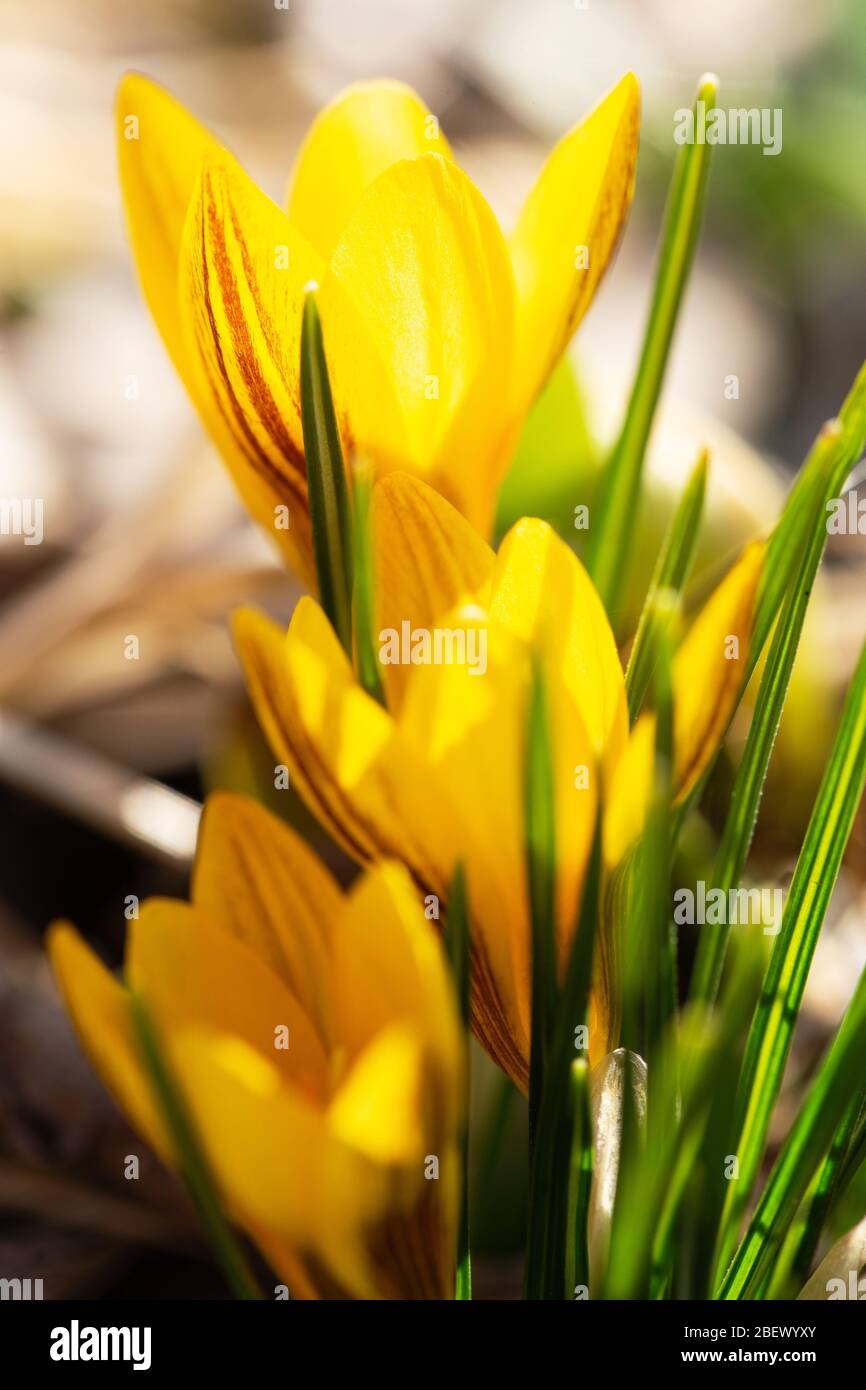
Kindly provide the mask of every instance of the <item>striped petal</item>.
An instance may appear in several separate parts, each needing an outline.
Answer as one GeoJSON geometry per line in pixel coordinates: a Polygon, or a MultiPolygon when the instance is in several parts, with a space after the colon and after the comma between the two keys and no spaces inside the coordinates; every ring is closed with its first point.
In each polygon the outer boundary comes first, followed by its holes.
{"type": "MultiPolygon", "coordinates": [[[[401,631],[406,620],[412,628],[432,628],[440,618],[468,598],[486,604],[494,562],[494,553],[478,533],[452,505],[426,484],[408,474],[394,473],[378,482],[374,492],[375,580],[377,588],[377,617],[379,629],[401,631]]],[[[411,667],[400,663],[382,666],[389,708],[399,711],[411,667]]]]}
{"type": "Polygon", "coordinates": [[[387,857],[403,860],[426,891],[444,894],[459,839],[447,790],[438,786],[424,758],[409,744],[385,710],[358,687],[348,661],[321,609],[309,598],[300,599],[285,637],[270,620],[250,609],[235,615],[235,638],[252,700],[264,731],[277,757],[288,765],[297,788],[324,827],[361,864],[387,857]]]}
{"type": "MultiPolygon", "coordinates": [[[[484,610],[465,608],[447,616],[442,628],[457,633],[475,633],[478,651],[486,634],[486,670],[461,661],[413,667],[400,726],[416,748],[424,748],[441,784],[454,788],[463,828],[461,856],[465,864],[473,933],[474,1021],[477,1036],[520,1087],[526,1087],[530,1020],[530,931],[525,867],[524,754],[530,655],[524,643],[495,623],[484,610]]],[[[586,786],[576,787],[575,766],[594,767],[593,751],[574,701],[551,678],[551,729],[554,751],[554,789],[557,824],[557,918],[561,959],[571,938],[581,886],[593,830],[597,790],[592,774],[586,786]]]]}
{"type": "MultiPolygon", "coordinates": [[[[484,815],[475,816],[480,774],[465,740],[445,738],[446,715],[439,723],[436,748],[427,736],[436,708],[435,693],[429,706],[416,694],[416,712],[397,722],[357,686],[352,670],[324,615],[313,601],[301,599],[285,638],[267,618],[248,610],[236,616],[235,635],[253,703],[276,756],[289,765],[296,787],[321,824],[361,864],[396,858],[407,866],[422,896],[433,894],[444,907],[455,865],[463,858],[469,868],[470,894],[475,893],[473,1021],[476,1033],[500,1065],[525,1086],[527,1050],[524,965],[515,965],[515,953],[525,960],[525,945],[520,944],[522,892],[519,869],[515,880],[490,816],[491,804],[497,808],[495,825],[515,813],[512,783],[504,800],[489,792],[481,799],[484,815]],[[457,765],[461,757],[472,770],[471,786],[461,784],[457,765]]],[[[470,714],[483,716],[483,696],[473,690],[470,705],[459,712],[469,735],[474,727],[470,714]]],[[[515,727],[503,706],[490,702],[488,711],[507,723],[507,737],[513,740],[515,727]]],[[[493,734],[486,736],[484,766],[500,757],[493,734]]],[[[448,711],[462,704],[462,691],[443,695],[448,711]]],[[[513,766],[509,756],[495,787],[513,766]]],[[[485,687],[486,677],[472,682],[485,687]]]]}
{"type": "Polygon", "coordinates": [[[329,948],[332,924],[344,909],[340,888],[304,840],[251,798],[227,793],[214,793],[207,799],[200,833],[192,889],[192,900],[203,916],[235,937],[282,979],[316,1025],[321,1040],[328,1040],[329,948]]]}
{"type": "Polygon", "coordinates": [[[293,223],[324,260],[330,259],[346,223],[366,189],[378,176],[397,161],[431,153],[450,156],[448,144],[427,107],[409,87],[396,81],[377,80],[353,84],[338,95],[315,119],[300,150],[290,184],[288,211],[293,223]]]}
{"type": "Polygon", "coordinates": [[[616,246],[632,196],[639,135],[639,86],[631,72],[554,148],[524,205],[509,244],[517,289],[515,392],[517,414],[522,415],[551,372],[591,302],[616,246]]]}
{"type": "Polygon", "coordinates": [[[223,152],[209,152],[204,160],[184,230],[179,267],[179,293],[189,358],[197,375],[193,397],[253,516],[278,540],[309,581],[312,571],[300,404],[300,335],[304,288],[309,281],[321,279],[321,262],[278,207],[260,192],[235,161],[223,152]]]}

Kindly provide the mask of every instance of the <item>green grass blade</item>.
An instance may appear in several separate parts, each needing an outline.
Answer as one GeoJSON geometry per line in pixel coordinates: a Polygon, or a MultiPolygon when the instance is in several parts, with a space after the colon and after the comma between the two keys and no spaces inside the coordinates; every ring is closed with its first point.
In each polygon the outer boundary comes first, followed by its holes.
{"type": "Polygon", "coordinates": [[[565,1297],[574,1298],[577,1288],[589,1288],[589,1265],[588,1224],[593,1168],[593,1150],[589,1090],[589,1063],[585,1056],[574,1060],[571,1065],[571,1092],[572,1126],[567,1223],[565,1297]]]}
{"type": "Polygon", "coordinates": [[[558,999],[549,1050],[530,1169],[529,1212],[526,1265],[525,1297],[535,1299],[562,1299],[565,1279],[572,1121],[570,1101],[570,1070],[575,1057],[576,1028],[588,1027],[590,994],[600,899],[601,865],[600,829],[597,825],[582,895],[580,910],[558,999]]]}
{"type": "Polygon", "coordinates": [[[708,461],[708,454],[703,450],[692,472],[671,521],[661,549],[642,610],[627,666],[625,679],[630,721],[635,722],[652,674],[655,648],[661,626],[664,631],[673,607],[664,595],[680,596],[690,574],[696,549],[705,497],[708,461]]]}
{"type": "Polygon", "coordinates": [[[375,642],[373,550],[370,523],[370,508],[372,481],[372,470],[367,460],[356,460],[352,467],[353,489],[352,519],[353,523],[353,580],[352,591],[355,658],[359,681],[367,693],[384,705],[385,701],[380,668],[375,642]]]}
{"type": "Polygon", "coordinates": [[[322,606],[350,659],[352,654],[352,601],[351,519],[345,468],[334,409],[315,289],[310,289],[305,296],[301,340],[301,409],[314,556],[322,606]]]}
{"type": "Polygon", "coordinates": [[[703,1005],[691,1005],[671,1024],[647,1069],[647,1139],[644,1147],[632,1143],[631,1156],[627,1151],[627,1133],[623,1137],[622,1173],[617,1192],[610,1255],[604,1289],[605,1297],[617,1299],[659,1298],[675,1283],[676,1271],[672,1264],[675,1228],[707,1133],[724,1101],[724,1079],[743,1032],[753,994],[754,967],[751,955],[742,954],[725,992],[724,1007],[711,1017],[703,1005]],[[652,1108],[667,1124],[652,1120],[652,1108]]]}
{"type": "Polygon", "coordinates": [[[708,1083],[713,1098],[700,1144],[689,1168],[681,1209],[672,1221],[666,1198],[654,1249],[654,1278],[665,1272],[668,1264],[672,1268],[671,1297],[683,1300],[706,1300],[713,1296],[715,1272],[714,1257],[720,1221],[731,1177],[730,1160],[734,1146],[737,1089],[747,1028],[758,998],[764,972],[764,950],[760,936],[742,933],[732,939],[732,957],[719,1010],[725,1029],[724,1045],[719,1048],[717,1062],[708,1083]],[[666,1227],[670,1232],[668,1249],[664,1241],[666,1227]]]}
{"type": "MultiPolygon", "coordinates": [[[[644,455],[661,390],[678,315],[699,237],[712,147],[705,143],[684,144],[677,157],[665,217],[654,289],[640,360],[622,429],[600,483],[590,535],[587,566],[614,624],[625,577],[624,558],[631,553],[638,508],[644,455]]],[[[716,105],[717,80],[709,74],[702,79],[694,103],[703,102],[708,109],[716,105]]]]}
{"type": "Polygon", "coordinates": [[[469,1086],[470,1080],[469,1053],[470,1003],[470,938],[464,869],[462,865],[457,865],[449,892],[446,943],[464,1035],[464,1109],[459,1138],[461,1158],[461,1180],[462,1184],[455,1286],[455,1299],[462,1301],[472,1298],[469,1217],[469,1086]]]}
{"type": "MultiPolygon", "coordinates": [[[[823,524],[813,530],[795,585],[788,597],[773,638],[742,757],[738,767],[712,879],[712,887],[726,894],[739,882],[747,860],[767,771],[789,686],[794,663],[816,575],[827,538],[823,524]]],[[[713,1002],[718,991],[727,947],[729,924],[702,930],[691,985],[691,998],[713,1002]]]]}
{"type": "Polygon", "coordinates": [[[534,1145],[556,999],[555,912],[555,855],[554,789],[551,746],[543,679],[540,666],[534,662],[526,731],[525,781],[524,789],[527,879],[529,891],[532,954],[529,1125],[530,1157],[534,1145]]]}
{"type": "Polygon", "coordinates": [[[132,994],[130,1005],[132,1022],[144,1066],[152,1085],[155,1098],[180,1163],[181,1173],[226,1280],[236,1297],[245,1300],[261,1299],[262,1294],[249,1267],[243,1248],[224,1214],[211,1173],[183,1099],[168,1068],[147,1008],[139,996],[132,994]]]}
{"type": "Polygon", "coordinates": [[[864,970],[836,1037],[809,1091],[765,1185],[748,1228],[719,1289],[719,1297],[727,1300],[752,1299],[770,1270],[779,1247],[853,1097],[862,1097],[866,1088],[862,1061],[866,1046],[866,974],[864,970]]]}
{"type": "Polygon", "coordinates": [[[780,1090],[796,1022],[817,941],[866,781],[866,644],[851,682],[833,746],[820,786],[790,888],[781,925],[769,963],[759,1004],[750,1030],[740,1082],[738,1138],[739,1179],[730,1186],[725,1212],[720,1260],[724,1264],[760,1164],[771,1114],[780,1090]]]}
{"type": "Polygon", "coordinates": [[[480,1136],[476,1139],[474,1222],[476,1231],[487,1232],[493,1230],[497,1217],[497,1184],[503,1155],[515,1105],[519,1098],[519,1093],[507,1075],[498,1074],[494,1082],[493,1093],[487,1105],[480,1136]]]}
{"type": "Polygon", "coordinates": [[[854,1097],[847,1107],[828,1152],[810,1184],[795,1221],[787,1233],[773,1271],[767,1295],[770,1299],[792,1298],[807,1281],[822,1232],[839,1188],[844,1162],[861,1109],[859,1098],[854,1097]]]}

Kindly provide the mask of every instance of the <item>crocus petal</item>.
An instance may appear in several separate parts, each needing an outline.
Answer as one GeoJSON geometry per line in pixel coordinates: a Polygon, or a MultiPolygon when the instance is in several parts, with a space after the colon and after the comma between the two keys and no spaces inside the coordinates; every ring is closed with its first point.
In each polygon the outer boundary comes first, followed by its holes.
{"type": "Polygon", "coordinates": [[[639,135],[639,86],[631,72],[554,148],[524,205],[509,244],[517,288],[516,364],[514,380],[518,414],[525,410],[547,378],[588,307],[615,248],[632,196],[639,135]]]}
{"type": "Polygon", "coordinates": [[[69,923],[55,923],[47,933],[47,949],[52,968],[66,1006],[84,1050],[95,1069],[130,1121],[167,1164],[174,1162],[171,1144],[153,1098],[150,1083],[141,1065],[131,1019],[129,993],[106,968],[69,923]]]}
{"type": "Polygon", "coordinates": [[[343,91],[317,115],[302,145],[293,172],[289,195],[289,216],[306,240],[328,261],[346,223],[365,190],[383,172],[397,161],[431,153],[450,155],[448,144],[426,106],[409,87],[397,81],[377,80],[354,84],[343,91]]]}
{"type": "MultiPolygon", "coordinates": [[[[440,941],[423,912],[423,898],[403,865],[384,863],[364,874],[349,894],[333,932],[330,986],[333,998],[334,1040],[349,1060],[356,1057],[398,1019],[411,1025],[417,1037],[424,1040],[430,1060],[442,1076],[454,1077],[458,1068],[458,1031],[453,990],[440,941]]],[[[448,1090],[452,1108],[457,1100],[448,1090]]]]}
{"type": "MultiPolygon", "coordinates": [[[[405,729],[358,687],[347,659],[321,609],[310,599],[300,600],[285,638],[267,618],[248,609],[235,616],[235,638],[257,714],[276,756],[289,766],[294,783],[321,824],[360,864],[395,858],[406,864],[422,895],[432,894],[445,903],[456,863],[489,864],[499,891],[486,895],[479,871],[471,872],[470,893],[476,892],[489,942],[479,933],[474,941],[473,1022],[478,1037],[503,1068],[525,1087],[527,1048],[525,1014],[517,997],[526,992],[525,967],[516,972],[511,952],[520,951],[518,930],[502,931],[503,914],[519,922],[521,900],[514,897],[501,844],[493,847],[495,837],[488,824],[491,797],[483,798],[483,813],[475,823],[462,785],[453,799],[431,756],[430,740],[417,732],[426,717],[420,709],[405,729]]],[[[510,793],[502,814],[512,814],[515,799],[510,793]]],[[[460,747],[453,757],[470,757],[460,747]]]]}
{"type": "MultiPolygon", "coordinates": [[[[413,666],[399,727],[414,746],[424,750],[442,785],[459,788],[459,811],[463,828],[461,854],[466,866],[473,935],[476,1032],[517,1083],[525,1087],[529,1032],[529,913],[525,874],[524,757],[530,664],[528,648],[481,609],[464,608],[446,616],[442,630],[465,635],[467,653],[471,636],[479,653],[486,641],[484,666],[456,660],[439,665],[413,666]]],[[[592,747],[575,703],[552,676],[548,682],[557,834],[557,918],[561,959],[573,932],[579,893],[592,836],[597,795],[592,747]],[[576,767],[588,770],[587,785],[576,785],[576,767]]]]}
{"type": "Polygon", "coordinates": [[[143,293],[177,371],[189,387],[191,378],[177,295],[178,258],[185,219],[205,151],[219,148],[213,136],[161,87],[137,73],[127,73],[119,85],[116,101],[117,144],[120,179],[130,240],[143,293]]]}
{"type": "Polygon", "coordinates": [[[673,665],[675,760],[675,780],[678,800],[688,795],[707,767],[736,707],[744,682],[748,662],[756,594],[765,556],[765,545],[758,541],[750,543],[700,612],[676,654],[673,665]]]}
{"type": "Polygon", "coordinates": [[[276,756],[288,766],[296,786],[323,826],[361,864],[392,857],[407,863],[420,886],[443,895],[460,838],[446,789],[435,785],[435,775],[415,749],[402,737],[393,719],[356,684],[352,669],[322,610],[309,598],[300,599],[285,638],[271,621],[250,609],[235,616],[235,639],[259,720],[276,756]]]}
{"type": "Polygon", "coordinates": [[[642,833],[652,793],[655,733],[655,722],[651,716],[641,716],[632,731],[613,776],[604,816],[603,839],[604,861],[610,869],[615,868],[642,833]]]}
{"type": "Polygon", "coordinates": [[[300,329],[305,285],[321,277],[321,262],[278,207],[260,192],[232,157],[219,150],[205,156],[186,222],[179,261],[179,294],[189,357],[197,373],[194,397],[206,424],[226,461],[245,502],[257,520],[281,542],[308,578],[311,570],[308,514],[300,405],[300,329]]]}
{"type": "Polygon", "coordinates": [[[398,1165],[416,1163],[421,1177],[421,1162],[424,1152],[423,1098],[425,1085],[424,1055],[418,1035],[409,1026],[393,1025],[376,1035],[354,1063],[332,1101],[328,1114],[330,1129],[343,1143],[378,1163],[398,1165]]]}
{"type": "MultiPolygon", "coordinates": [[[[751,542],[703,607],[677,652],[673,664],[674,734],[674,800],[681,801],[691,792],[710,763],[727,728],[741,693],[747,668],[756,594],[765,554],[763,542],[751,542]]],[[[652,791],[655,732],[654,714],[648,713],[639,717],[616,769],[605,814],[604,839],[605,860],[610,868],[616,866],[642,831],[652,791]]]]}
{"type": "Polygon", "coordinates": [[[323,1041],[327,1041],[329,950],[331,926],[343,910],[342,893],[329,872],[300,836],[250,798],[221,792],[208,797],[200,831],[191,897],[203,916],[233,935],[280,976],[314,1022],[323,1041]]]}
{"type": "Polygon", "coordinates": [[[592,742],[595,756],[610,771],[620,756],[629,728],[623,673],[614,637],[602,602],[580,561],[547,523],[527,517],[516,524],[506,536],[498,552],[492,587],[491,618],[525,641],[545,652],[550,665],[552,684],[563,683],[573,697],[592,742]]]}
{"type": "Polygon", "coordinates": [[[322,1099],[327,1095],[329,1083],[327,1058],[311,1023],[299,1003],[268,966],[230,934],[207,919],[191,905],[175,900],[150,899],[143,905],[139,919],[131,923],[127,955],[127,972],[131,986],[140,992],[153,1013],[156,1025],[166,1037],[184,1026],[206,1026],[236,1036],[270,1059],[285,1077],[311,1097],[322,1099]]]}
{"type": "MultiPolygon", "coordinates": [[[[458,511],[430,486],[408,474],[394,473],[379,481],[374,491],[375,579],[377,590],[376,614],[380,630],[402,632],[402,624],[408,621],[411,628],[433,628],[439,619],[467,598],[486,604],[494,562],[494,552],[458,511]]],[[[390,709],[399,711],[411,666],[390,663],[381,667],[390,709]]]]}
{"type": "Polygon", "coordinates": [[[171,1059],[213,1172],[228,1204],[248,1228],[263,1228],[288,1241],[306,1266],[318,1259],[356,1297],[374,1296],[375,1284],[364,1255],[361,1233],[385,1209],[388,1193],[387,1172],[339,1142],[332,1133],[326,1115],[280,1079],[276,1066],[240,1039],[190,1027],[172,1039],[171,1059]]]}
{"type": "Polygon", "coordinates": [[[506,247],[494,215],[468,177],[452,161],[430,154],[393,164],[367,190],[349,220],[334,253],[322,294],[323,320],[335,391],[352,444],[375,461],[381,473],[398,467],[421,474],[452,501],[483,534],[490,528],[495,487],[505,466],[510,424],[501,406],[509,391],[514,287],[506,247]]]}

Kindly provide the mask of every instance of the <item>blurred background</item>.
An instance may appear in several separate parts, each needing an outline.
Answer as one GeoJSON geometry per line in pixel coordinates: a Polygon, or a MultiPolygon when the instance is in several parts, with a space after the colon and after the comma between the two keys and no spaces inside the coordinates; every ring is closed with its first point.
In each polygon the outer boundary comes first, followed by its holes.
{"type": "MultiPolygon", "coordinates": [[[[738,0],[700,8],[687,0],[288,0],[156,0],[130,7],[99,0],[0,0],[0,497],[43,499],[43,544],[0,534],[0,1275],[44,1277],[47,1296],[223,1296],[182,1195],[130,1133],[79,1055],[44,964],[41,934],[54,916],[72,917],[108,961],[121,961],[126,897],[185,890],[200,798],[214,784],[267,793],[270,767],[247,710],[225,624],[231,608],[250,599],[288,616],[297,590],[242,511],[173,373],[134,281],[115,173],[112,99],[120,73],[134,67],[161,81],[223,139],[270,194],[281,202],[297,145],[318,107],[354,78],[392,75],[413,84],[439,118],[457,153],[507,225],[551,146],[628,67],[637,71],[645,99],[637,191],[626,238],[565,368],[536,407],[501,497],[500,527],[525,509],[546,514],[568,531],[574,504],[590,496],[634,372],[650,292],[657,237],[674,153],[674,111],[690,104],[698,77],[709,68],[721,77],[721,106],[782,109],[782,153],[768,158],[756,145],[716,150],[705,230],[687,297],[649,458],[650,492],[634,566],[633,610],[672,500],[703,443],[712,449],[711,494],[699,568],[706,571],[740,539],[767,529],[820,423],[836,411],[866,353],[866,10],[857,0],[738,0]],[[142,1155],[141,1180],[123,1180],[127,1153],[142,1155]]],[[[754,854],[754,873],[783,882],[796,855],[846,679],[866,630],[866,536],[834,537],[777,749],[754,854]]],[[[837,1020],[866,954],[866,834],[861,816],[816,961],[789,1083],[792,1088],[837,1020]]],[[[522,1215],[520,1160],[505,1156],[476,1216],[483,1293],[511,1290],[522,1215]]],[[[519,1107],[486,1106],[490,1077],[478,1062],[479,1153],[497,1125],[519,1125],[519,1107]]],[[[714,790],[688,847],[698,867],[712,846],[714,790]]],[[[716,774],[715,799],[723,800],[730,758],[716,774]]]]}

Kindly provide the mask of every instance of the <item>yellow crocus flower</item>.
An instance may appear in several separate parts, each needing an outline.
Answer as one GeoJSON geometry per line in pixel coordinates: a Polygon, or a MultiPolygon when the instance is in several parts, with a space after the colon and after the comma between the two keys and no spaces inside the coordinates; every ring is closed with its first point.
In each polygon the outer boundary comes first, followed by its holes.
{"type": "MultiPolygon", "coordinates": [[[[557,919],[561,961],[573,929],[600,796],[605,803],[605,862],[612,869],[640,831],[652,775],[652,718],[644,715],[629,734],[623,669],[604,607],[579,559],[544,521],[518,521],[495,554],[452,506],[419,479],[395,473],[377,483],[373,501],[379,632],[451,633],[451,660],[383,665],[388,709],[363,692],[323,612],[310,597],[300,600],[286,634],[261,613],[245,609],[236,617],[235,636],[254,706],[276,756],[289,766],[296,786],[325,829],[361,864],[394,857],[406,864],[419,888],[444,904],[456,863],[465,864],[471,917],[473,1028],[482,1044],[519,1087],[527,1087],[530,1025],[530,936],[523,815],[523,750],[532,652],[543,668],[552,735],[556,825],[557,919]],[[484,652],[484,665],[452,657],[460,632],[467,652],[484,652]]],[[[691,627],[675,658],[676,796],[686,796],[708,764],[733,711],[743,679],[764,546],[756,542],[746,548],[691,627]]],[[[591,1049],[594,1060],[608,1049],[609,1000],[603,958],[596,987],[591,1049]]]]}
{"type": "Polygon", "coordinates": [[[459,1161],[456,1140],[461,1092],[461,1032],[444,955],[405,868],[382,863],[345,895],[305,843],[254,801],[219,793],[205,807],[190,902],[150,899],[129,927],[123,984],[108,971],[68,923],[50,928],[49,950],[54,972],[85,1050],[128,1117],[169,1165],[177,1162],[138,1052],[129,1010],[129,989],[143,998],[228,1210],[256,1242],[295,1297],[451,1298],[453,1290],[459,1161]]]}
{"type": "Polygon", "coordinates": [[[631,200],[638,141],[639,89],[630,73],[552,151],[507,241],[486,201],[453,158],[436,120],[410,88],[377,80],[348,88],[318,115],[297,157],[285,212],[262,193],[238,164],[197,121],[152,81],[132,73],[121,82],[117,105],[120,174],[130,236],[144,294],[177,369],[253,515],[283,543],[287,557],[313,583],[299,388],[300,328],[304,289],[312,280],[319,285],[326,345],[343,445],[371,459],[380,475],[398,468],[423,478],[454,503],[483,534],[489,534],[496,492],[527,411],[589,305],[612,254],[631,200]]]}

